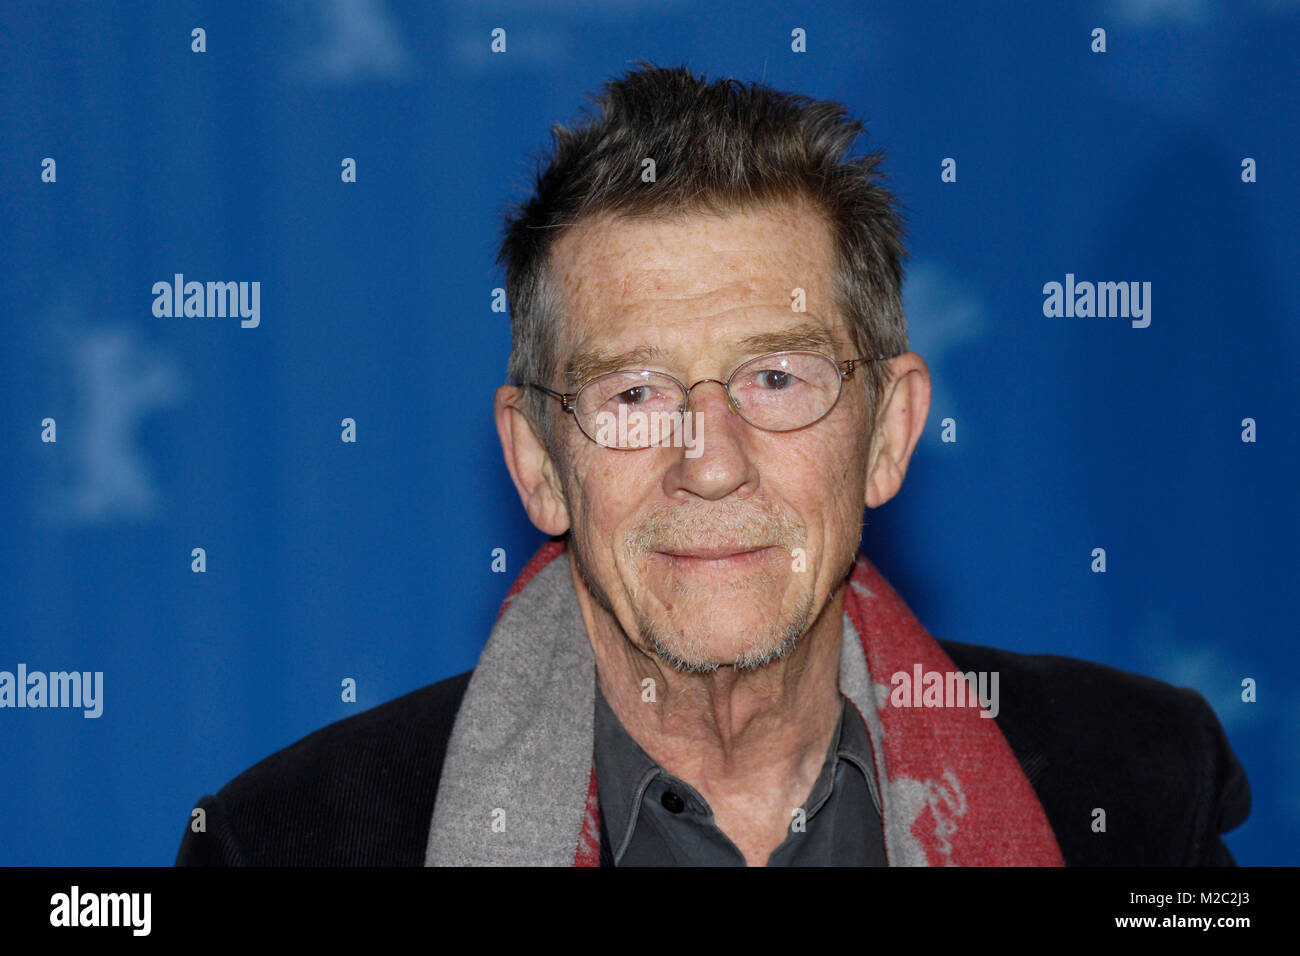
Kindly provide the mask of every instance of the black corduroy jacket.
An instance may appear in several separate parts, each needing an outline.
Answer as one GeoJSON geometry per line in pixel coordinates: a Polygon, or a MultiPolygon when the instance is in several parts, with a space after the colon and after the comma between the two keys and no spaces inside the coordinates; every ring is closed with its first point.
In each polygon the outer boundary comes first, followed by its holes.
{"type": "MultiPolygon", "coordinates": [[[[1197,692],[1095,663],[1053,655],[1030,655],[941,640],[939,644],[961,671],[999,672],[1001,709],[995,719],[1044,807],[1067,866],[1173,866],[1236,865],[1220,835],[1241,823],[1250,811],[1248,779],[1212,709],[1197,692]],[[1105,831],[1094,830],[1097,809],[1105,810],[1105,831]]],[[[330,725],[269,756],[199,803],[206,815],[205,831],[186,830],[175,863],[179,866],[422,866],[447,743],[471,672],[462,673],[330,725]]],[[[602,828],[601,865],[613,863],[602,828]]]]}

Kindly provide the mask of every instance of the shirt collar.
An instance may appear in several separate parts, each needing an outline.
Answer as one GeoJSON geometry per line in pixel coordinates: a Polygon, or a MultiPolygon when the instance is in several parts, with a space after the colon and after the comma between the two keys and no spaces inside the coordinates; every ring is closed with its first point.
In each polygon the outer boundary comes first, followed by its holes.
{"type": "MultiPolygon", "coordinates": [[[[595,698],[594,737],[598,795],[602,829],[606,829],[616,865],[632,839],[646,790],[657,776],[672,776],[646,753],[623,726],[604,697],[597,678],[595,698]]],[[[865,776],[878,813],[880,809],[870,740],[863,722],[854,705],[844,696],[841,717],[836,727],[820,773],[808,800],[807,813],[810,818],[831,796],[838,762],[843,759],[855,767],[865,776]]]]}
{"type": "Polygon", "coordinates": [[[617,864],[631,839],[645,790],[662,769],[631,737],[611,709],[596,680],[594,738],[598,796],[602,828],[607,830],[611,849],[617,864]]]}

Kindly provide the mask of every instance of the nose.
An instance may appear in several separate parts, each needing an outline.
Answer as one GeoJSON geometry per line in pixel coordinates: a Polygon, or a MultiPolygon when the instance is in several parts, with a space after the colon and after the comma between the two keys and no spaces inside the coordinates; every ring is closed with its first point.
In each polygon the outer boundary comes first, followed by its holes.
{"type": "Polygon", "coordinates": [[[695,388],[706,383],[712,383],[717,384],[722,387],[729,410],[734,414],[738,414],[735,404],[727,387],[726,383],[719,380],[711,379],[702,379],[691,385],[688,390],[686,403],[688,411],[691,407],[695,388]]]}
{"type": "Polygon", "coordinates": [[[691,385],[685,415],[691,416],[697,450],[688,455],[684,447],[664,476],[664,491],[670,497],[692,495],[709,500],[717,500],[738,492],[743,494],[757,485],[758,473],[746,447],[748,424],[739,416],[722,381],[706,379],[691,385]],[[715,383],[720,389],[696,387],[715,383]]]}

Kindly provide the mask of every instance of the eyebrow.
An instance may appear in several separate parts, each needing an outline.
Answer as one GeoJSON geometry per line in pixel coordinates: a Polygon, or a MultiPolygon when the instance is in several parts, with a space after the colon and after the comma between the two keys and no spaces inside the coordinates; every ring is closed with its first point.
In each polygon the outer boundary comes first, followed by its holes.
{"type": "MultiPolygon", "coordinates": [[[[665,356],[663,350],[656,346],[641,346],[631,349],[615,352],[596,347],[584,350],[573,357],[568,363],[565,370],[566,387],[573,388],[601,375],[616,371],[644,368],[665,356]]],[[[840,347],[833,333],[819,325],[803,324],[778,331],[753,334],[738,340],[736,347],[738,352],[754,355],[780,351],[804,350],[823,351],[833,355],[840,347]]]]}
{"type": "Polygon", "coordinates": [[[608,373],[633,368],[639,369],[652,364],[664,354],[660,348],[652,346],[643,346],[620,352],[613,352],[597,347],[585,350],[572,358],[565,369],[566,387],[573,388],[590,380],[608,373]]]}

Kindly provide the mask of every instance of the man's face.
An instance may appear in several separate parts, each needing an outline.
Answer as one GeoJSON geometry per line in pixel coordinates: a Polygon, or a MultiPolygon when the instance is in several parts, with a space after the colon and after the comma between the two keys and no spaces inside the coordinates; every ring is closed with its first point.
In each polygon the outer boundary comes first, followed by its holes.
{"type": "MultiPolygon", "coordinates": [[[[814,621],[854,561],[861,535],[870,422],[860,374],[845,382],[837,404],[825,418],[802,430],[778,433],[759,430],[731,411],[722,387],[709,381],[692,390],[689,409],[696,418],[697,449],[667,446],[615,451],[590,441],[567,416],[558,423],[556,451],[577,564],[594,600],[639,647],[679,670],[706,671],[721,665],[755,667],[785,655],[814,621]]],[[[560,368],[577,370],[579,380],[562,383],[571,392],[601,369],[648,368],[671,374],[688,386],[703,378],[725,381],[738,365],[763,353],[789,348],[822,352],[837,362],[856,357],[847,329],[831,302],[833,247],[828,226],[803,206],[783,206],[720,218],[701,214],[669,221],[592,220],[575,226],[556,243],[551,262],[570,317],[560,341],[560,368]],[[806,312],[792,310],[792,293],[800,288],[806,296],[806,312]]]]}

